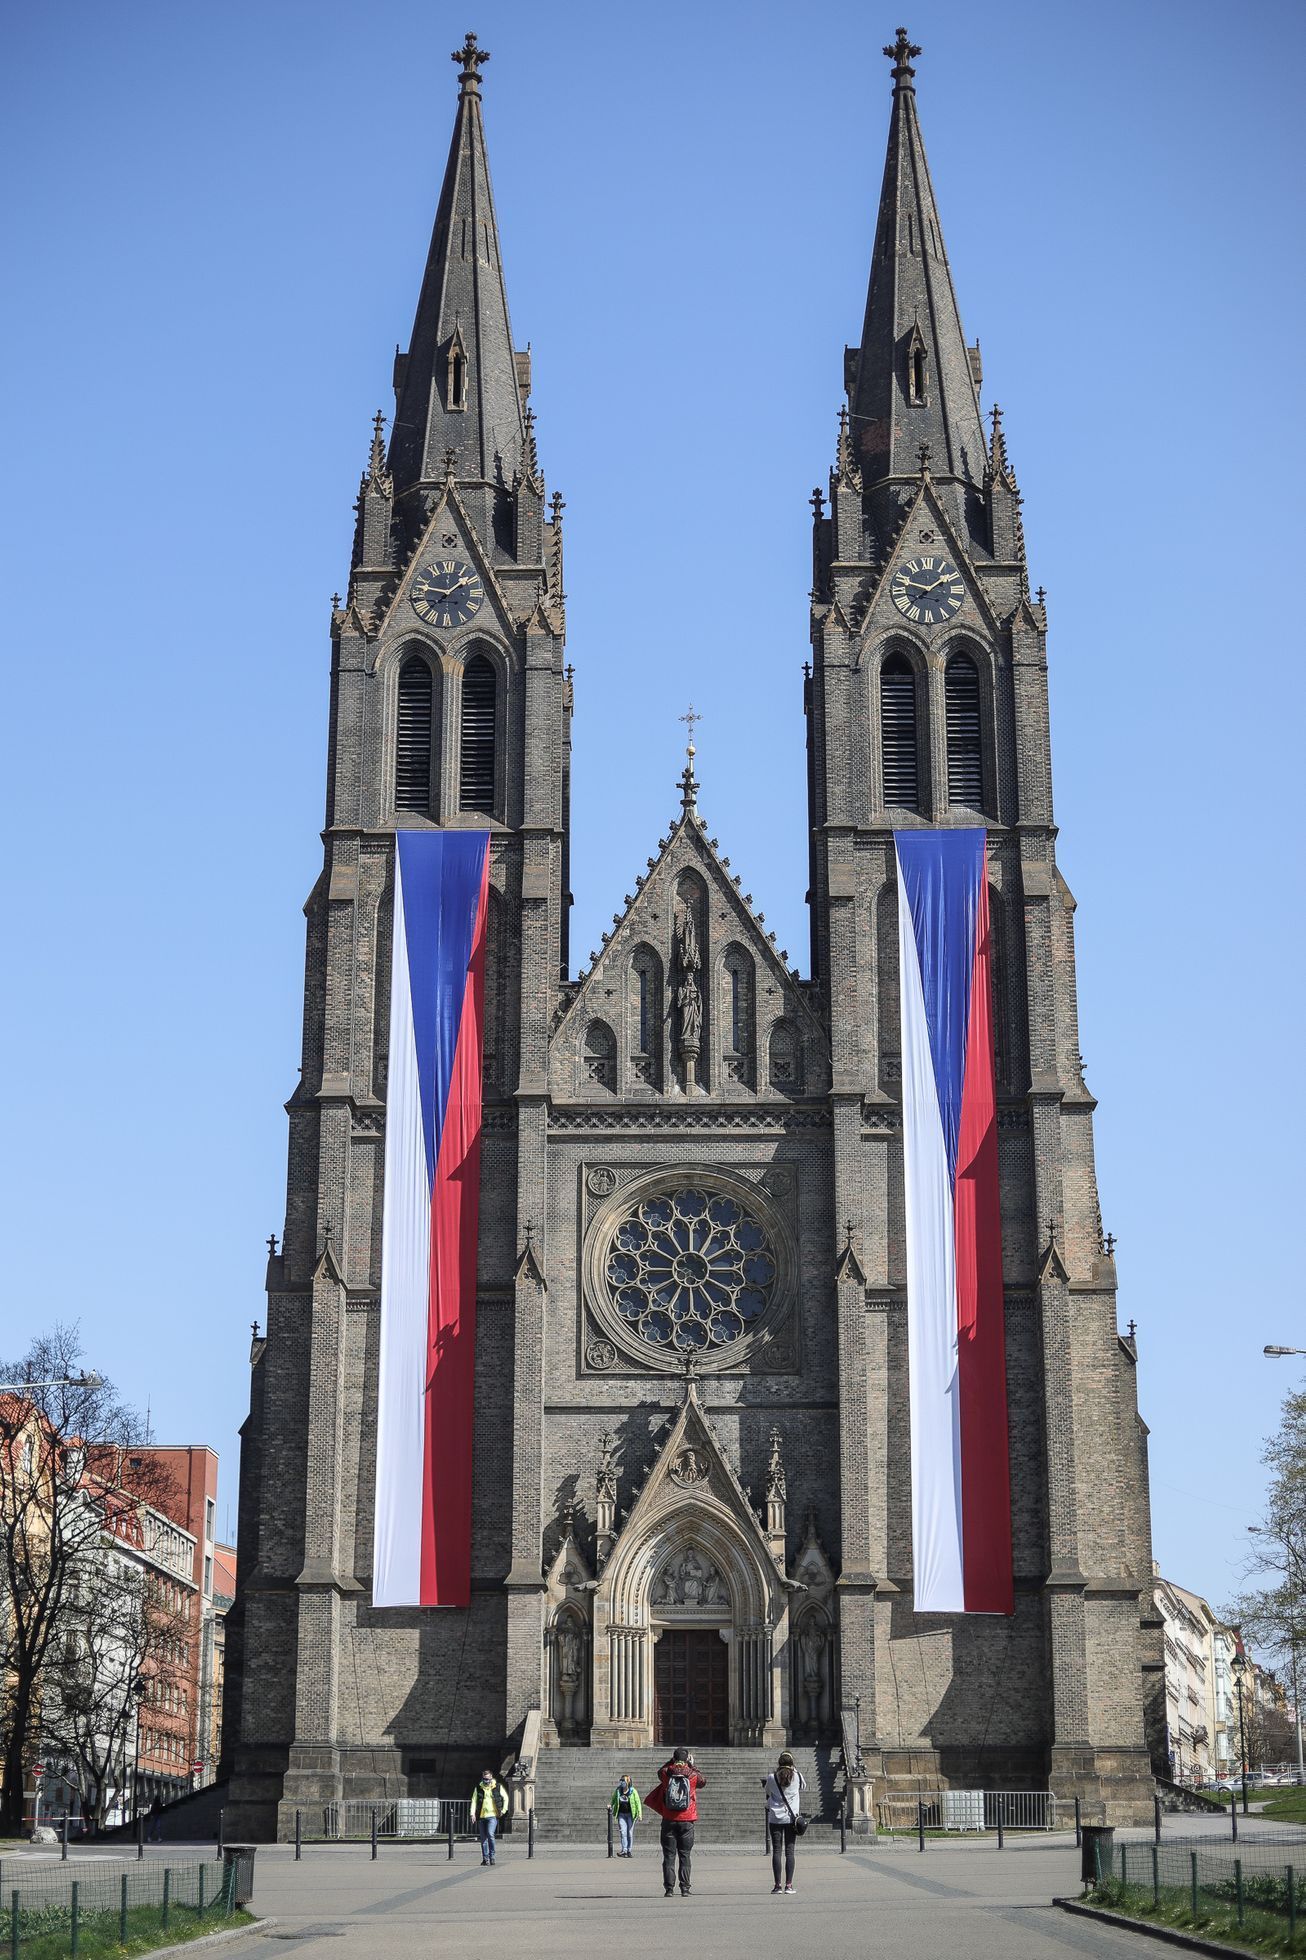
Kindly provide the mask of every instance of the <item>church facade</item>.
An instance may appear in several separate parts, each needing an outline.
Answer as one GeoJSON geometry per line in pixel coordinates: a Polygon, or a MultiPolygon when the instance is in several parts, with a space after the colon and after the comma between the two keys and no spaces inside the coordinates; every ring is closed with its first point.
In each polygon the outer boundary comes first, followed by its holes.
{"type": "Polygon", "coordinates": [[[571,675],[564,652],[563,500],[548,496],[532,424],[530,357],[514,349],[489,178],[475,37],[459,52],[456,126],[387,447],[380,416],[361,485],[347,595],[334,609],[323,872],[308,898],[303,1070],[292,1098],[285,1239],[272,1245],[241,1456],[239,1598],[228,1631],[230,1829],[271,1836],[305,1803],[456,1793],[485,1760],[519,1764],[524,1783],[572,1751],[811,1746],[877,1794],[903,1785],[1042,1788],[1100,1798],[1122,1820],[1150,1801],[1142,1706],[1155,1665],[1145,1431],[1136,1412],[1134,1343],[1117,1332],[1115,1262],[1097,1204],[1090,1097],[1078,1048],[1072,898],[1054,857],[1045,608],[1029,587],[1017,486],[997,412],[981,421],[979,351],[964,340],[918,122],[913,46],[898,33],[888,145],[862,338],[843,354],[846,397],[827,494],[813,497],[812,657],[805,688],[810,850],[810,974],[795,972],[699,810],[692,740],[676,812],[578,978],[568,952],[571,675]],[[492,832],[485,1005],[471,1607],[377,1610],[370,1598],[394,838],[401,826],[463,826],[492,832]],[[1015,1599],[1011,1617],[913,1611],[895,829],[984,826],[991,919],[1015,1599]]]}

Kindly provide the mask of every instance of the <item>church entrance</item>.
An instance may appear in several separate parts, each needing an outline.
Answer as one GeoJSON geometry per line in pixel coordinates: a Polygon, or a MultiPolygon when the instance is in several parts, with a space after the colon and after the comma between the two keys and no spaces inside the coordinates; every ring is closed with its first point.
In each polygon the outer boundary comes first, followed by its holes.
{"type": "Polygon", "coordinates": [[[665,1627],[654,1647],[654,1740],[657,1745],[724,1746],[730,1741],[729,1677],[729,1649],[716,1629],[665,1627]]]}

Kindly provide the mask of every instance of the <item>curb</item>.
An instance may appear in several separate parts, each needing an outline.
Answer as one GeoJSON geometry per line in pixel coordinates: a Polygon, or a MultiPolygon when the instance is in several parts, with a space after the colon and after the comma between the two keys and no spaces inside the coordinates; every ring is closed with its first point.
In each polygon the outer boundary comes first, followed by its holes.
{"type": "Polygon", "coordinates": [[[274,1916],[255,1918],[242,1926],[226,1928],[190,1941],[152,1949],[141,1960],[169,1960],[170,1956],[179,1955],[212,1947],[220,1943],[242,1937],[247,1937],[263,1933],[266,1929],[280,1923],[274,1916]]]}
{"type": "Polygon", "coordinates": [[[1228,1956],[1236,1956],[1236,1960],[1246,1960],[1256,1950],[1246,1947],[1235,1947],[1160,1924],[1140,1920],[1111,1910],[1094,1907],[1070,1898],[1054,1898],[1053,1904],[1064,1911],[1154,1938],[1190,1951],[1213,1956],[1220,1960],[1228,1960],[1228,1956]]]}

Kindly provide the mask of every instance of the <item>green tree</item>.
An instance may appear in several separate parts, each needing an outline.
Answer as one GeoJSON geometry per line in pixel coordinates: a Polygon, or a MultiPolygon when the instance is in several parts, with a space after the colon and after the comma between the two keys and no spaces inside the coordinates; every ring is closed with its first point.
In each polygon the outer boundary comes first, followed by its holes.
{"type": "Polygon", "coordinates": [[[1262,1519],[1250,1528],[1251,1548],[1245,1573],[1248,1585],[1226,1612],[1228,1623],[1239,1626],[1255,1656],[1273,1663],[1290,1686],[1293,1702],[1300,1716],[1300,1688],[1306,1680],[1306,1390],[1286,1397],[1277,1431],[1268,1439],[1261,1458],[1270,1473],[1262,1519]]]}

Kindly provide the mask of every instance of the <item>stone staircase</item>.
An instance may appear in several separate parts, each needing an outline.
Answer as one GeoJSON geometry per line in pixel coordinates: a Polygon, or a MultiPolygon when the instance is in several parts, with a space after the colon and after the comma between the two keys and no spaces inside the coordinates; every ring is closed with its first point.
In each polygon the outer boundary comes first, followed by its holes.
{"type": "MultiPolygon", "coordinates": [[[[624,1772],[631,1776],[642,1798],[657,1784],[659,1770],[671,1752],[665,1747],[623,1750],[585,1747],[541,1749],[536,1761],[535,1805],[540,1843],[605,1844],[606,1814],[618,1777],[624,1772]]],[[[763,1844],[762,1778],[776,1763],[777,1749],[695,1748],[696,1765],[708,1781],[700,1796],[700,1835],[703,1843],[763,1844]]],[[[836,1830],[844,1774],[835,1764],[837,1748],[823,1744],[815,1748],[796,1746],[790,1750],[808,1785],[804,1810],[822,1837],[836,1830]]],[[[640,1827],[645,1845],[655,1843],[660,1821],[655,1813],[646,1813],[640,1827]]]]}

